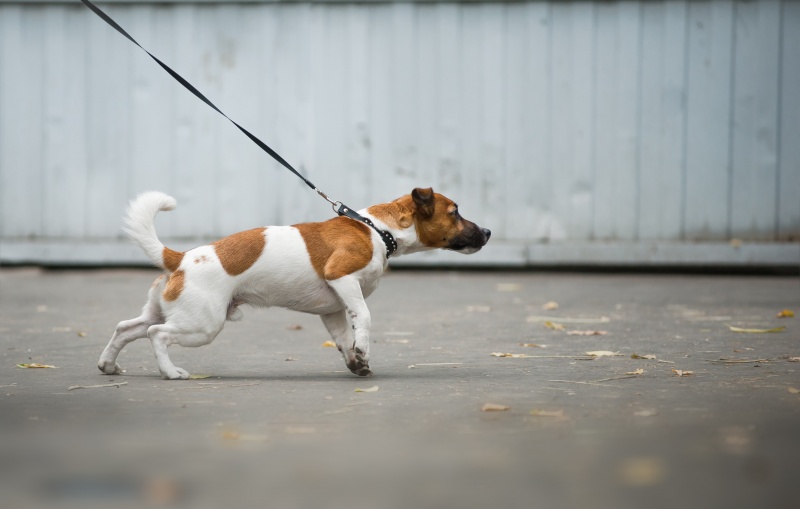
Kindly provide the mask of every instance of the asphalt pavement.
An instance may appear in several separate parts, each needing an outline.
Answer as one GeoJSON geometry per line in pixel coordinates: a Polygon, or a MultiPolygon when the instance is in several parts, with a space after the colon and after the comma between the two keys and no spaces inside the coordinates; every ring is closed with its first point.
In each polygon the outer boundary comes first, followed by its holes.
{"type": "Polygon", "coordinates": [[[379,508],[800,508],[800,433],[800,318],[776,318],[783,309],[800,312],[800,278],[783,276],[677,275],[403,271],[391,271],[368,302],[372,317],[371,367],[376,376],[364,379],[349,373],[318,317],[281,310],[244,308],[244,320],[228,324],[212,344],[195,349],[170,347],[172,362],[198,377],[187,381],[162,381],[147,339],[128,344],[118,360],[125,373],[103,376],[95,365],[117,322],[137,316],[157,270],[46,270],[35,268],[0,269],[0,488],[4,507],[231,507],[312,508],[365,506],[379,508]],[[780,329],[774,332],[735,332],[731,326],[749,330],[780,329]],[[17,364],[54,365],[50,368],[17,368],[17,364]]]}

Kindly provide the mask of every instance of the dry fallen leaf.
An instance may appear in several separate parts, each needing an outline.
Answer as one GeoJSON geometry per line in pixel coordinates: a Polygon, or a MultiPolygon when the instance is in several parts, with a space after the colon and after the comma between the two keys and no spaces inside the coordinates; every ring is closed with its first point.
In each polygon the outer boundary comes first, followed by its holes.
{"type": "Polygon", "coordinates": [[[789,387],[788,386],[787,391],[792,394],[796,394],[800,393],[800,389],[798,389],[793,387],[789,387]]]}
{"type": "Polygon", "coordinates": [[[80,332],[77,332],[78,337],[87,337],[87,333],[83,331],[78,331],[80,332]]]}
{"type": "Polygon", "coordinates": [[[608,333],[607,331],[591,330],[572,330],[567,332],[567,335],[578,335],[582,336],[603,335],[607,335],[608,333]]]}
{"type": "Polygon", "coordinates": [[[534,409],[530,411],[530,415],[540,417],[546,417],[565,418],[564,411],[563,409],[548,411],[549,410],[534,409]]]}
{"type": "Polygon", "coordinates": [[[285,429],[285,433],[290,434],[312,434],[317,433],[317,429],[315,427],[307,426],[289,426],[285,429]]]}
{"type": "Polygon", "coordinates": [[[800,362],[800,357],[791,357],[787,360],[790,362],[800,362]]]}
{"type": "Polygon", "coordinates": [[[418,366],[448,366],[456,368],[464,363],[458,362],[440,362],[436,363],[421,363],[409,365],[408,368],[412,369],[418,366]]]}
{"type": "Polygon", "coordinates": [[[56,366],[52,365],[43,364],[37,363],[23,363],[15,365],[20,368],[57,368],[56,366]]]}
{"type": "Polygon", "coordinates": [[[783,331],[786,327],[784,326],[768,329],[741,328],[733,326],[729,326],[729,329],[734,332],[741,333],[773,333],[783,331]]]}
{"type": "Polygon", "coordinates": [[[663,481],[666,475],[666,469],[662,460],[656,457],[637,457],[626,459],[619,467],[617,472],[620,480],[623,484],[631,486],[650,486],[658,484],[663,481]]]}
{"type": "Polygon", "coordinates": [[[109,388],[111,387],[118,388],[121,386],[126,385],[129,383],[126,381],[122,382],[118,382],[105,384],[92,385],[88,386],[78,385],[68,387],[68,391],[71,391],[79,389],[84,389],[105,388],[109,388]]]}
{"type": "Polygon", "coordinates": [[[326,341],[320,346],[325,347],[336,347],[336,343],[330,340],[326,341]]]}
{"type": "Polygon", "coordinates": [[[500,283],[496,285],[496,290],[499,292],[516,292],[521,290],[521,285],[513,283],[500,283]]]}
{"type": "Polygon", "coordinates": [[[238,432],[232,431],[224,431],[221,435],[223,439],[228,440],[234,440],[252,442],[264,442],[268,440],[268,436],[264,434],[242,434],[238,432]]]}
{"type": "Polygon", "coordinates": [[[632,359],[652,360],[656,359],[656,356],[652,354],[641,355],[634,352],[631,356],[632,359]]]}
{"type": "Polygon", "coordinates": [[[193,380],[210,378],[212,375],[193,374],[189,376],[189,379],[193,380]]]}
{"type": "Polygon", "coordinates": [[[528,356],[525,354],[503,353],[504,352],[494,352],[489,355],[496,357],[501,357],[520,358],[524,358],[528,356]]]}
{"type": "Polygon", "coordinates": [[[183,491],[182,486],[172,479],[166,478],[152,478],[145,482],[143,489],[143,496],[149,505],[165,507],[175,505],[177,501],[181,498],[183,491]]]}
{"type": "Polygon", "coordinates": [[[586,354],[593,357],[619,356],[620,356],[624,355],[618,352],[604,351],[587,351],[586,354]]]}
{"type": "Polygon", "coordinates": [[[693,371],[685,371],[676,369],[672,369],[672,372],[676,374],[678,377],[695,375],[693,371]]]}
{"type": "Polygon", "coordinates": [[[559,323],[548,321],[544,321],[544,326],[550,329],[555,330],[566,330],[565,326],[559,323]]]}
{"type": "Polygon", "coordinates": [[[795,317],[795,313],[793,311],[786,309],[785,309],[776,314],[777,319],[778,318],[791,318],[795,317]]]}
{"type": "Polygon", "coordinates": [[[390,338],[383,340],[387,343],[406,344],[410,343],[410,340],[406,339],[394,339],[390,338]]]}
{"type": "Polygon", "coordinates": [[[485,403],[481,408],[481,412],[491,412],[504,411],[511,410],[509,406],[491,403],[485,403]]]}
{"type": "Polygon", "coordinates": [[[542,345],[534,343],[521,343],[518,345],[523,347],[542,348],[546,348],[546,345],[542,345]]]}
{"type": "Polygon", "coordinates": [[[644,373],[644,369],[643,368],[639,368],[633,371],[623,373],[626,375],[640,375],[644,373]]]}
{"type": "Polygon", "coordinates": [[[297,324],[293,324],[286,327],[289,330],[297,331],[303,329],[302,325],[297,324]]]}
{"type": "Polygon", "coordinates": [[[549,301],[542,306],[542,309],[547,310],[554,310],[558,309],[559,305],[557,302],[553,301],[549,301]]]}
{"type": "Polygon", "coordinates": [[[542,316],[528,316],[525,322],[532,323],[552,321],[557,321],[562,323],[577,324],[589,324],[606,323],[610,322],[610,318],[606,316],[602,316],[598,318],[576,318],[564,317],[542,316]]]}
{"type": "Polygon", "coordinates": [[[720,430],[722,444],[729,453],[740,454],[747,453],[750,449],[753,442],[753,434],[751,429],[739,426],[730,426],[720,430]]]}
{"type": "Polygon", "coordinates": [[[355,392],[359,392],[368,393],[376,392],[379,390],[379,386],[373,386],[365,389],[357,388],[353,391],[355,392]]]}

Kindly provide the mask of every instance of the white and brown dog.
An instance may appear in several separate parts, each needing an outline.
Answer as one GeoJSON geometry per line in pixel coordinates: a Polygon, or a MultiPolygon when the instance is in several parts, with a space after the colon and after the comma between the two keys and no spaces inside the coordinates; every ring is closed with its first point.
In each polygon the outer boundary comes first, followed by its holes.
{"type": "MultiPolygon", "coordinates": [[[[127,233],[145,252],[154,263],[168,271],[154,282],[148,294],[148,300],[140,317],[120,322],[98,362],[99,370],[110,375],[122,372],[115,361],[122,348],[130,342],[143,337],[150,338],[161,375],[166,379],[188,379],[190,374],[172,363],[166,350],[171,343],[194,348],[209,343],[220,333],[226,320],[238,320],[241,316],[240,304],[264,307],[276,306],[319,315],[352,372],[362,376],[371,375],[369,364],[369,340],[370,314],[364,299],[376,289],[379,278],[387,268],[387,249],[376,230],[359,221],[345,217],[338,217],[319,223],[263,227],[237,233],[210,244],[181,253],[165,247],[158,239],[154,226],[155,215],[160,211],[173,210],[176,205],[175,199],[160,192],[146,192],[137,197],[129,206],[125,223],[127,233]]],[[[468,254],[476,252],[488,242],[491,232],[461,217],[455,202],[429,189],[419,189],[390,203],[373,206],[359,212],[381,230],[389,231],[397,241],[395,256],[437,248],[447,249],[468,254]]]]}

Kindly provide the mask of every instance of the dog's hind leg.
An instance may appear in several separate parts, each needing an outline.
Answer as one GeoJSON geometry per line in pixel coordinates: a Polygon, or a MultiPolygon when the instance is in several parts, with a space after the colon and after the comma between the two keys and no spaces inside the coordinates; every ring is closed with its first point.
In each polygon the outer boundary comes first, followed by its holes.
{"type": "Polygon", "coordinates": [[[183,330],[169,323],[165,324],[154,325],[148,329],[147,334],[151,341],[153,349],[162,378],[170,380],[187,379],[191,376],[187,371],[174,365],[168,356],[167,347],[173,344],[178,344],[185,347],[198,347],[212,342],[222,328],[224,321],[224,314],[219,324],[206,330],[183,330]]]}
{"type": "Polygon", "coordinates": [[[121,368],[116,362],[116,358],[124,346],[133,341],[140,338],[147,337],[147,332],[148,328],[156,323],[149,317],[144,315],[130,320],[121,321],[117,326],[114,334],[106,347],[102,353],[98,362],[98,368],[104,373],[108,375],[116,375],[121,373],[121,368]]]}
{"type": "Polygon", "coordinates": [[[116,360],[121,350],[129,343],[137,339],[147,337],[147,331],[150,326],[163,322],[158,298],[159,288],[162,277],[158,277],[148,293],[148,301],[139,317],[123,321],[118,324],[112,337],[99,358],[98,367],[102,372],[108,375],[117,375],[122,371],[116,360]]]}

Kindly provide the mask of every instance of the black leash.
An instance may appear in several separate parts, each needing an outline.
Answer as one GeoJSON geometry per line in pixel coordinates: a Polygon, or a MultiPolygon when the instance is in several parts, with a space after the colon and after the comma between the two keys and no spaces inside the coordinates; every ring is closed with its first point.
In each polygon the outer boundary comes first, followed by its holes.
{"type": "Polygon", "coordinates": [[[320,190],[309,180],[303,176],[290,164],[274,150],[258,138],[229,117],[191,84],[176,72],[142,46],[119,25],[104,12],[89,0],[80,1],[112,27],[146,53],[177,81],[198,98],[228,120],[258,146],[283,166],[301,179],[304,183],[332,205],[334,210],[338,215],[347,217],[365,223],[378,233],[386,246],[387,252],[387,259],[397,248],[396,241],[389,231],[378,229],[371,220],[359,214],[339,201],[333,200],[320,190]]]}

